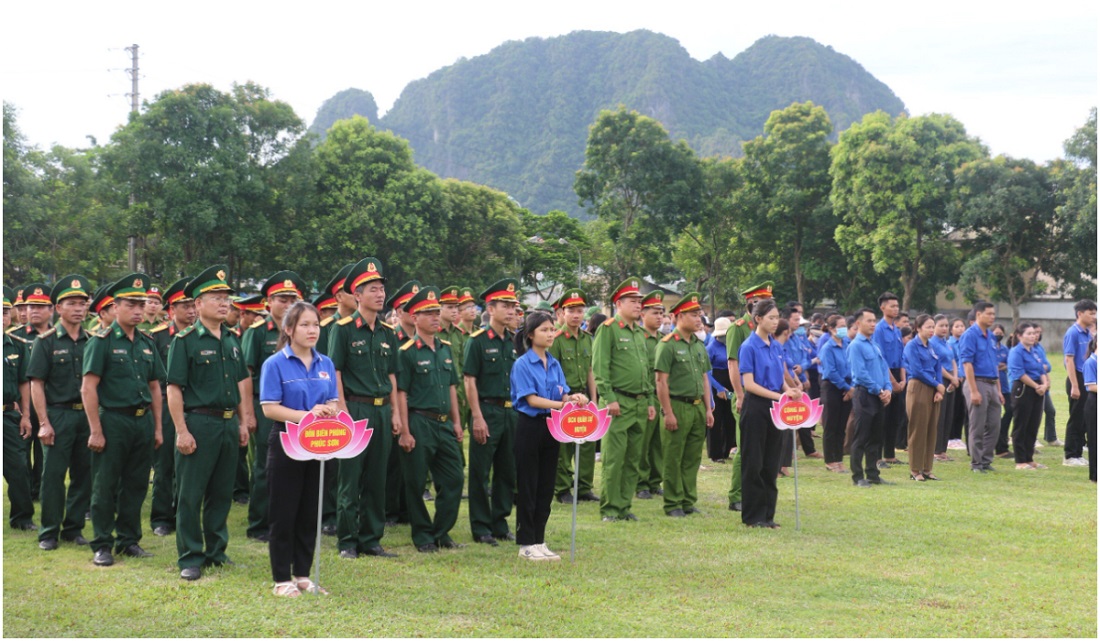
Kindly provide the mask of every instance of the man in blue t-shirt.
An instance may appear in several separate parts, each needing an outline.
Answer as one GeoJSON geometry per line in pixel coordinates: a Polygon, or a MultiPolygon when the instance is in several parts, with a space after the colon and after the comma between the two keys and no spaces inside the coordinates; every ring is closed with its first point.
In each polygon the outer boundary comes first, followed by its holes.
{"type": "Polygon", "coordinates": [[[875,327],[871,340],[880,349],[889,369],[889,377],[893,400],[887,407],[883,425],[882,449],[879,464],[880,468],[902,463],[896,456],[895,448],[897,440],[898,430],[903,430],[906,423],[905,389],[907,384],[906,373],[902,363],[903,350],[904,346],[898,322],[900,311],[899,299],[894,293],[887,291],[878,296],[878,304],[883,316],[875,327]]]}
{"type": "Polygon", "coordinates": [[[893,484],[881,478],[877,464],[882,445],[882,428],[887,409],[892,403],[892,389],[888,367],[881,349],[870,340],[875,330],[875,313],[869,308],[864,308],[855,314],[855,322],[858,332],[848,348],[848,357],[854,391],[852,399],[852,412],[854,424],[854,434],[852,439],[850,464],[853,483],[858,487],[868,487],[873,484],[893,484]]]}
{"type": "Polygon", "coordinates": [[[1084,365],[1089,356],[1088,346],[1095,334],[1097,307],[1094,301],[1085,299],[1075,304],[1074,309],[1077,321],[1066,331],[1063,342],[1064,365],[1067,373],[1066,390],[1069,400],[1069,418],[1067,422],[1063,465],[1072,466],[1084,466],[1088,464],[1082,457],[1085,434],[1085,406],[1086,394],[1084,384],[1084,365]]]}
{"type": "Polygon", "coordinates": [[[996,310],[992,303],[980,301],[974,305],[975,323],[962,334],[959,341],[959,361],[967,376],[962,390],[967,403],[969,422],[968,447],[971,458],[971,472],[993,472],[992,461],[1000,425],[1001,409],[1005,401],[1000,389],[996,344],[992,329],[996,316],[996,310]]]}

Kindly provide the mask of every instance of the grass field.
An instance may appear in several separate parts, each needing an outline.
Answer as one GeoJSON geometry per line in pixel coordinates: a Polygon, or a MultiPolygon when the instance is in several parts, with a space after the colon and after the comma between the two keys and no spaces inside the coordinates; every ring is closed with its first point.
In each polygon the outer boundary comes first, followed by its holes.
{"type": "MultiPolygon", "coordinates": [[[[210,571],[194,584],[178,580],[174,537],[159,538],[146,531],[142,544],[156,557],[142,560],[124,559],[109,568],[93,567],[90,550],[65,544],[51,554],[37,550],[35,534],[3,530],[4,636],[349,636],[677,636],[700,637],[759,636],[1044,636],[1097,637],[1096,486],[1087,480],[1087,468],[1061,466],[1061,449],[1043,448],[1036,457],[1051,469],[1017,473],[1011,461],[996,462],[997,474],[970,474],[962,452],[951,452],[957,461],[935,465],[943,483],[910,482],[905,468],[883,472],[898,485],[856,490],[847,477],[826,472],[821,461],[800,459],[801,532],[795,530],[793,479],[781,479],[777,518],[782,530],[748,530],[727,507],[730,466],[707,463],[700,473],[700,514],[679,520],[664,517],[659,500],[634,501],[640,523],[601,523],[594,503],[579,506],[577,563],[568,562],[570,511],[557,503],[548,527],[547,543],[566,558],[561,564],[520,562],[514,545],[489,548],[480,544],[427,556],[414,552],[406,525],[389,531],[382,543],[401,555],[396,559],[339,560],[332,537],[323,539],[321,583],[333,593],[327,597],[273,598],[266,546],[245,539],[246,507],[232,508],[229,553],[237,566],[210,571]]],[[[1068,407],[1057,371],[1056,402],[1061,436],[1068,407]]],[[[465,502],[454,535],[461,542],[470,542],[465,502]]]]}

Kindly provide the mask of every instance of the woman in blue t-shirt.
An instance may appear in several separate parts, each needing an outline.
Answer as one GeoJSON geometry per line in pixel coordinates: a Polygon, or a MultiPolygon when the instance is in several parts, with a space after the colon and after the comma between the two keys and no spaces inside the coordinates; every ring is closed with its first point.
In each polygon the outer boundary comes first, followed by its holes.
{"type": "Polygon", "coordinates": [[[1016,329],[1014,338],[1016,343],[1010,351],[1007,360],[1007,373],[1012,401],[1014,423],[1012,433],[1013,450],[1017,469],[1024,470],[1046,468],[1033,460],[1038,431],[1043,414],[1046,393],[1051,384],[1044,367],[1044,362],[1036,346],[1038,335],[1033,323],[1023,322],[1016,329]]]}

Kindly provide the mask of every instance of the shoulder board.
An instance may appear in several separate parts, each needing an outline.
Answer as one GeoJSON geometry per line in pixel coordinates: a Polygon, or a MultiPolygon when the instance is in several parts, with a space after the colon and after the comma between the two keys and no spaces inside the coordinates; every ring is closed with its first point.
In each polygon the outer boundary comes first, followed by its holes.
{"type": "Polygon", "coordinates": [[[6,330],[5,332],[6,334],[14,336],[14,332],[15,332],[22,326],[14,326],[13,324],[13,326],[6,330]]]}
{"type": "Polygon", "coordinates": [[[341,326],[349,324],[353,321],[353,316],[346,316],[348,317],[343,317],[336,321],[336,324],[341,326]]]}
{"type": "Polygon", "coordinates": [[[148,338],[152,339],[152,337],[151,333],[147,330],[143,329],[138,329],[137,331],[148,338]]]}
{"type": "Polygon", "coordinates": [[[94,336],[101,338],[104,338],[110,335],[111,331],[109,326],[95,333],[94,336]]]}
{"type": "Polygon", "coordinates": [[[242,331],[239,327],[227,327],[228,331],[239,338],[242,336],[242,331]]]}
{"type": "Polygon", "coordinates": [[[385,327],[391,330],[394,330],[394,326],[385,322],[381,321],[379,321],[380,324],[385,327]]]}
{"type": "Polygon", "coordinates": [[[483,328],[477,330],[470,334],[470,337],[473,338],[483,334],[486,330],[483,328]]]}
{"type": "Polygon", "coordinates": [[[668,342],[673,339],[673,337],[677,335],[674,333],[670,333],[661,338],[661,342],[668,342]]]}
{"type": "Polygon", "coordinates": [[[440,343],[444,345],[450,346],[451,344],[451,342],[447,340],[441,339],[440,338],[440,343]]]}
{"type": "Polygon", "coordinates": [[[194,327],[198,324],[197,323],[188,327],[181,331],[176,335],[179,337],[183,337],[188,335],[194,331],[194,327]]]}
{"type": "Polygon", "coordinates": [[[410,339],[398,349],[401,351],[405,351],[416,344],[416,339],[410,339]]]}
{"type": "Polygon", "coordinates": [[[604,326],[609,326],[613,325],[615,321],[615,317],[611,317],[606,320],[601,324],[604,326]]]}
{"type": "Polygon", "coordinates": [[[157,326],[147,331],[151,334],[158,333],[167,329],[170,327],[170,323],[164,323],[157,326]]]}
{"type": "Polygon", "coordinates": [[[262,318],[257,319],[250,327],[249,325],[249,329],[263,326],[267,321],[267,320],[261,317],[262,318]]]}
{"type": "Polygon", "coordinates": [[[38,335],[38,338],[45,338],[51,336],[55,334],[57,330],[56,325],[45,332],[38,335]]]}
{"type": "Polygon", "coordinates": [[[745,322],[744,318],[738,318],[734,323],[734,325],[739,326],[741,326],[745,324],[745,322]]]}
{"type": "Polygon", "coordinates": [[[320,322],[320,326],[325,327],[334,322],[334,317],[332,316],[327,317],[327,318],[320,322]]]}
{"type": "Polygon", "coordinates": [[[554,336],[556,338],[563,335],[564,334],[564,330],[563,329],[559,329],[555,331],[554,336]]]}
{"type": "Polygon", "coordinates": [[[8,335],[14,341],[27,345],[30,345],[34,342],[9,332],[8,335]]]}

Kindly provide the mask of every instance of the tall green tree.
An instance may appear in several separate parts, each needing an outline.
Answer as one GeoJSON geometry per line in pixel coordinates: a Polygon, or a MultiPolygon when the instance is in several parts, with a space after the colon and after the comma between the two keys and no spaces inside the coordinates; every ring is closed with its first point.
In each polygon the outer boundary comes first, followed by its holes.
{"type": "MultiPolygon", "coordinates": [[[[948,238],[947,207],[952,198],[956,171],[963,164],[986,156],[987,152],[978,141],[968,136],[962,124],[951,116],[935,114],[910,118],[904,114],[893,120],[885,113],[875,112],[843,133],[834,149],[830,171],[833,181],[831,200],[835,213],[842,219],[836,230],[837,243],[848,258],[879,273],[895,276],[902,289],[902,309],[911,309],[920,296],[924,301],[934,301],[935,292],[954,281],[961,255],[948,238]]],[[[931,302],[921,306],[931,308],[931,302]]]]}
{"type": "Polygon", "coordinates": [[[555,285],[572,286],[581,286],[585,271],[585,255],[589,254],[590,242],[581,223],[560,210],[554,210],[540,216],[523,209],[521,215],[523,244],[525,251],[520,266],[520,278],[526,289],[533,291],[542,299],[549,300],[555,285]]]}
{"type": "Polygon", "coordinates": [[[1094,107],[1084,125],[1075,131],[1074,135],[1064,143],[1066,160],[1054,162],[1051,171],[1056,188],[1058,217],[1066,225],[1067,237],[1061,266],[1052,272],[1067,293],[1073,297],[1095,299],[1097,295],[1096,271],[1097,261],[1097,147],[1096,108],[1094,107]]]}

